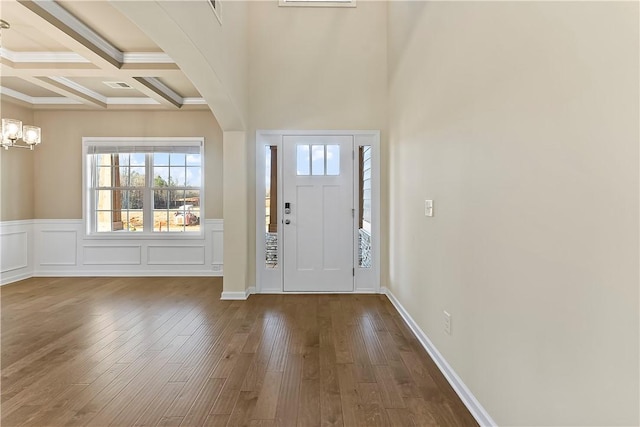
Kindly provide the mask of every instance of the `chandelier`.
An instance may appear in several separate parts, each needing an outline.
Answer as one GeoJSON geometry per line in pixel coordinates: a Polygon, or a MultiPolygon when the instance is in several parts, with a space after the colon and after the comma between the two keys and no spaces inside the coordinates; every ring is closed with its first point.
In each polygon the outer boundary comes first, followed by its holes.
{"type": "MultiPolygon", "coordinates": [[[[23,126],[22,121],[8,118],[2,118],[1,123],[1,135],[0,146],[7,150],[11,147],[22,148],[27,148],[33,150],[35,146],[41,143],[41,130],[39,127],[28,125],[23,126]]],[[[0,20],[0,48],[1,46],[1,29],[10,29],[10,24],[4,20],[0,20]]]]}
{"type": "Polygon", "coordinates": [[[27,148],[33,150],[35,146],[41,143],[41,128],[36,126],[26,125],[23,126],[22,121],[8,118],[2,118],[2,138],[0,145],[7,151],[9,147],[22,148],[27,148]]]}

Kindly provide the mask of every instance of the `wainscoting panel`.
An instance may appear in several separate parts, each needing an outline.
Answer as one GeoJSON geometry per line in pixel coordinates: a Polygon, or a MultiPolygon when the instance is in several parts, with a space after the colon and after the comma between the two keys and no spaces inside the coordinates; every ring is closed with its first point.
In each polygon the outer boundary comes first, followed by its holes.
{"type": "Polygon", "coordinates": [[[78,234],[76,230],[67,230],[41,229],[37,235],[38,249],[38,257],[39,265],[50,266],[73,266],[77,265],[77,238],[78,234]]]}
{"type": "Polygon", "coordinates": [[[220,220],[212,220],[211,227],[212,255],[212,270],[221,274],[223,267],[223,222],[220,220]]]}
{"type": "Polygon", "coordinates": [[[126,238],[86,238],[82,220],[33,220],[0,222],[0,285],[35,276],[223,276],[223,220],[216,219],[203,221],[204,230],[202,238],[171,236],[173,238],[139,238],[133,235],[126,238]]]}
{"type": "Polygon", "coordinates": [[[0,251],[2,255],[2,264],[0,272],[3,273],[28,267],[28,233],[25,231],[15,231],[17,232],[2,233],[0,236],[1,240],[0,241],[1,246],[0,251]]]}
{"type": "Polygon", "coordinates": [[[182,244],[178,245],[157,245],[153,244],[147,246],[148,251],[147,264],[150,265],[205,265],[205,245],[186,245],[182,244]]]}
{"type": "Polygon", "coordinates": [[[31,252],[33,247],[32,240],[32,230],[31,221],[5,221],[0,223],[0,285],[6,284],[32,276],[33,269],[32,256],[31,252]]]}
{"type": "Polygon", "coordinates": [[[141,249],[142,245],[83,245],[83,265],[138,265],[142,264],[141,249]]]}

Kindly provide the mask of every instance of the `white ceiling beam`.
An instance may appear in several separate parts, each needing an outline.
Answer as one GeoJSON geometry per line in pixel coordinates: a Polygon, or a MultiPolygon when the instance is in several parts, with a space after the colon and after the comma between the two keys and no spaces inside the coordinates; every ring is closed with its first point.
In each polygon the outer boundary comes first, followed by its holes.
{"type": "MultiPolygon", "coordinates": [[[[4,48],[0,48],[0,56],[7,59],[16,64],[21,63],[90,63],[89,60],[74,52],[17,52],[4,48]]],[[[159,66],[157,64],[164,64],[161,68],[167,68],[167,64],[177,66],[173,60],[164,52],[128,52],[123,54],[123,66],[137,64],[139,68],[159,66]]]]}
{"type": "Polygon", "coordinates": [[[78,54],[73,52],[15,52],[5,48],[0,48],[0,56],[7,59],[15,64],[26,63],[90,63],[90,61],[78,54]]]}
{"type": "Polygon", "coordinates": [[[9,97],[27,104],[30,106],[43,105],[81,105],[81,102],[65,97],[33,97],[17,91],[4,87],[0,86],[0,95],[9,97]]]}
{"type": "Polygon", "coordinates": [[[173,65],[167,64],[170,68],[165,68],[160,64],[161,68],[128,68],[125,64],[125,68],[116,71],[112,70],[105,70],[98,68],[92,64],[64,63],[55,64],[51,63],[13,63],[5,58],[1,58],[3,76],[13,76],[20,77],[24,75],[39,76],[84,77],[101,77],[120,80],[118,79],[129,77],[147,77],[166,78],[185,76],[180,69],[173,65]]]}
{"type": "Polygon", "coordinates": [[[165,85],[156,78],[152,77],[135,77],[126,80],[126,82],[144,94],[164,105],[171,106],[177,108],[181,108],[184,102],[183,98],[169,87],[165,85]]]}
{"type": "Polygon", "coordinates": [[[80,90],[72,85],[66,84],[68,83],[60,80],[61,78],[22,76],[23,79],[29,82],[58,94],[75,100],[92,107],[107,108],[106,98],[87,90],[80,90]]]}
{"type": "MultiPolygon", "coordinates": [[[[21,18],[28,25],[38,28],[70,51],[46,52],[15,52],[5,48],[0,48],[0,58],[3,76],[14,76],[70,99],[69,104],[103,109],[112,106],[117,108],[128,105],[139,105],[160,108],[181,108],[186,101],[177,93],[158,79],[185,76],[173,59],[164,52],[122,52],[108,41],[70,13],[54,0],[0,0],[15,2],[22,11],[21,18]],[[78,77],[94,77],[124,81],[149,98],[106,97],[71,80],[78,77]]],[[[54,105],[57,97],[50,99],[33,97],[26,101],[22,98],[14,98],[23,102],[33,101],[39,105],[54,105]]],[[[197,108],[207,103],[201,98],[190,98],[187,103],[190,108],[197,108]]]]}
{"type": "Polygon", "coordinates": [[[53,81],[57,84],[61,85],[68,90],[72,90],[80,94],[84,95],[90,99],[97,101],[106,105],[107,103],[107,97],[106,97],[75,82],[65,77],[48,77],[47,80],[53,81]]]}
{"type": "Polygon", "coordinates": [[[22,5],[33,13],[36,17],[41,18],[34,25],[53,27],[48,33],[57,41],[66,47],[105,70],[121,68],[124,57],[123,53],[81,21],[77,19],[53,0],[16,0],[22,5]]]}
{"type": "MultiPolygon", "coordinates": [[[[94,105],[64,96],[56,97],[34,97],[12,89],[0,86],[0,95],[12,98],[21,104],[29,107],[58,106],[77,106],[84,105],[89,107],[94,105]]],[[[102,100],[103,98],[108,108],[126,108],[126,106],[147,107],[160,107],[163,105],[156,100],[151,98],[131,97],[109,97],[105,98],[98,95],[102,100]]],[[[206,107],[208,103],[202,98],[184,98],[184,105],[191,107],[206,107]]],[[[88,89],[80,87],[87,91],[88,89]]]]}

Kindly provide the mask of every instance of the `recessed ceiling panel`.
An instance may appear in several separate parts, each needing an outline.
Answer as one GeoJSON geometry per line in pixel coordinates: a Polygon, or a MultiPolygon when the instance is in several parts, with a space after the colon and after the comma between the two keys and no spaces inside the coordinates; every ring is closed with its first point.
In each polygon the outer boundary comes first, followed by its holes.
{"type": "Polygon", "coordinates": [[[66,0],[58,0],[58,3],[77,18],[83,22],[120,50],[124,52],[161,52],[160,48],[136,26],[106,1],[88,1],[66,0]]]}
{"type": "Polygon", "coordinates": [[[2,1],[2,18],[11,24],[11,28],[2,31],[2,47],[11,51],[18,52],[69,52],[69,49],[56,41],[45,32],[43,32],[43,27],[38,27],[36,20],[28,9],[16,2],[10,2],[2,1]]]}
{"type": "Polygon", "coordinates": [[[103,82],[117,82],[122,80],[116,77],[70,77],[69,79],[80,85],[85,87],[106,97],[139,97],[144,98],[147,97],[136,89],[118,89],[111,87],[103,82]]]}
{"type": "Polygon", "coordinates": [[[159,78],[160,81],[172,89],[182,97],[185,98],[197,98],[202,97],[198,91],[191,82],[184,74],[181,73],[167,78],[159,78]]]}
{"type": "Polygon", "coordinates": [[[29,82],[16,77],[4,76],[0,78],[0,86],[16,91],[31,97],[60,97],[60,95],[56,93],[29,82]]]}
{"type": "MultiPolygon", "coordinates": [[[[34,104],[35,108],[86,108],[95,109],[130,108],[175,109],[184,107],[180,98],[201,98],[200,94],[186,76],[173,64],[165,64],[161,55],[152,55],[163,52],[149,37],[107,1],[54,0],[38,2],[32,1],[0,0],[3,20],[8,20],[12,28],[2,31],[2,46],[9,51],[0,67],[0,75],[4,73],[5,78],[0,79],[5,94],[34,104]],[[101,37],[86,36],[90,39],[103,39],[124,53],[151,53],[151,55],[129,55],[127,66],[120,68],[87,42],[78,40],[77,33],[92,32],[101,37]],[[151,87],[143,83],[148,80],[152,81],[157,78],[164,80],[151,87]],[[121,88],[120,82],[128,83],[134,88],[121,88]],[[62,25],[69,13],[75,17],[62,25]],[[41,98],[53,98],[61,100],[57,102],[41,98]],[[166,87],[177,93],[179,97],[174,96],[166,87]],[[84,25],[76,24],[80,20],[84,25]]],[[[199,101],[188,100],[184,106],[188,109],[207,109],[206,103],[199,101]]],[[[119,56],[113,50],[111,56],[119,56]]]]}

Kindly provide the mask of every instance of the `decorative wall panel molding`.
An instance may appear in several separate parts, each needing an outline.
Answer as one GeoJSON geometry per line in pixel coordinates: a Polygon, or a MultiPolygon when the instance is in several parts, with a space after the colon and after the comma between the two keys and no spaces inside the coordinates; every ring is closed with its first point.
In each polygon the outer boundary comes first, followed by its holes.
{"type": "Polygon", "coordinates": [[[204,231],[202,238],[156,238],[141,239],[133,238],[87,238],[84,233],[84,224],[82,220],[36,220],[0,222],[0,285],[35,276],[223,276],[223,242],[224,222],[219,219],[203,221],[204,231]]]}
{"type": "Polygon", "coordinates": [[[142,265],[141,249],[142,245],[108,245],[83,245],[83,265],[142,265]]]}
{"type": "Polygon", "coordinates": [[[0,272],[3,273],[28,267],[28,231],[15,231],[0,234],[0,252],[2,255],[2,263],[0,267],[0,272]]]}
{"type": "Polygon", "coordinates": [[[38,264],[42,266],[73,266],[77,265],[77,244],[78,234],[76,230],[60,229],[39,229],[36,235],[37,250],[38,260],[38,264]]]}
{"type": "Polygon", "coordinates": [[[5,221],[0,223],[0,285],[1,285],[24,279],[32,276],[33,269],[32,256],[32,225],[30,221],[5,221]]]}
{"type": "Polygon", "coordinates": [[[148,245],[147,248],[148,253],[147,260],[148,265],[205,265],[205,245],[148,245]]]}

